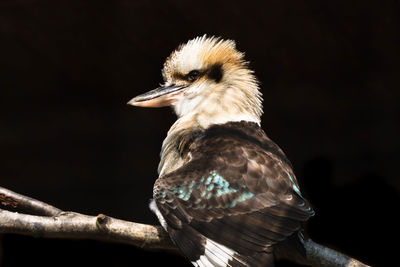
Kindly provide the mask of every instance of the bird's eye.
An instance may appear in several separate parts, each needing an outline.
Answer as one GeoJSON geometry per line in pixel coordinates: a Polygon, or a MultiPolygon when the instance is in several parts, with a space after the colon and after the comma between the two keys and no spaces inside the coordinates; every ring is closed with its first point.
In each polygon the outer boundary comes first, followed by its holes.
{"type": "Polygon", "coordinates": [[[193,70],[191,71],[187,74],[185,75],[185,79],[191,82],[194,81],[200,77],[202,73],[198,70],[193,70]]]}

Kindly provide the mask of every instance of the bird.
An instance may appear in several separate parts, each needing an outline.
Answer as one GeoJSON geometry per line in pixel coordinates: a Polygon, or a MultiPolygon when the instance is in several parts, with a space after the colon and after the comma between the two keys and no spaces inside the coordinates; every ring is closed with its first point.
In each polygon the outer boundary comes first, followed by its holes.
{"type": "Polygon", "coordinates": [[[130,100],[128,104],[141,107],[172,107],[177,116],[177,120],[170,128],[162,144],[158,169],[159,176],[153,186],[153,198],[150,203],[150,207],[173,242],[187,259],[195,266],[275,266],[275,251],[284,248],[305,257],[303,225],[314,213],[311,204],[304,198],[290,162],[281,149],[266,134],[261,127],[261,118],[263,111],[260,84],[243,53],[237,49],[235,41],[219,37],[203,35],[187,41],[170,54],[163,65],[162,74],[164,82],[158,88],[142,94],[130,100]]]}

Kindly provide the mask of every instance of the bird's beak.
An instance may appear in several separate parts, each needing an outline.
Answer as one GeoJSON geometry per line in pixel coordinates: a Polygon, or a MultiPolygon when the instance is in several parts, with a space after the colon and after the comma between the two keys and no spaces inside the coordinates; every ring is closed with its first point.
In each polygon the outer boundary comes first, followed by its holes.
{"type": "Polygon", "coordinates": [[[163,86],[137,96],[128,102],[129,105],[144,107],[160,107],[169,106],[176,102],[182,94],[184,90],[187,86],[185,85],[171,85],[169,86],[163,86]]]}

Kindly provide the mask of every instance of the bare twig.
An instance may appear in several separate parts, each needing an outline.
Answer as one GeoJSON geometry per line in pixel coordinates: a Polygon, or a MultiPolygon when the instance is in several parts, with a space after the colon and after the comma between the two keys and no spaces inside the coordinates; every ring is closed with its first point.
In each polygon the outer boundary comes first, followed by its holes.
{"type": "Polygon", "coordinates": [[[38,215],[51,216],[56,215],[62,211],[55,207],[41,201],[19,194],[7,189],[0,187],[0,204],[7,207],[8,206],[14,208],[26,210],[38,215]]]}
{"type": "Polygon", "coordinates": [[[327,247],[321,245],[314,242],[310,239],[305,241],[305,247],[307,254],[307,261],[314,264],[318,266],[343,266],[350,267],[369,266],[355,259],[327,247]]]}
{"type": "Polygon", "coordinates": [[[26,235],[38,237],[51,238],[78,239],[89,239],[130,244],[145,249],[174,249],[174,248],[167,234],[161,227],[130,222],[112,218],[101,214],[97,216],[90,216],[72,212],[62,212],[55,216],[51,217],[47,217],[23,214],[8,211],[0,209],[0,233],[10,233],[26,235]]]}
{"type": "MultiPolygon", "coordinates": [[[[63,212],[58,209],[39,201],[25,197],[0,187],[0,193],[7,202],[12,204],[14,199],[19,203],[24,203],[23,207],[29,207],[35,203],[36,210],[41,212],[42,214],[49,209],[52,213],[51,217],[31,215],[18,213],[0,209],[0,233],[10,233],[49,238],[80,239],[89,239],[129,244],[144,249],[161,249],[177,252],[176,248],[171,241],[168,235],[161,226],[155,226],[125,221],[117,219],[101,214],[94,216],[90,216],[72,212],[63,212]]],[[[282,253],[278,250],[277,258],[284,258],[302,264],[313,266],[347,266],[349,267],[368,266],[356,260],[336,251],[318,244],[309,239],[305,241],[305,247],[307,255],[307,259],[298,259],[282,253]]],[[[47,213],[44,215],[51,215],[47,213]]]]}

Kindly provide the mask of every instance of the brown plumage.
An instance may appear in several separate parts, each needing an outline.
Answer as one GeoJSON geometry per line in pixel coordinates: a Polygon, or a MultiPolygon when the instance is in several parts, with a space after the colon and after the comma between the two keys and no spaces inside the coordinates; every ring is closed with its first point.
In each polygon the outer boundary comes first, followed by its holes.
{"type": "MultiPolygon", "coordinates": [[[[184,157],[191,153],[191,160],[180,168],[158,179],[155,184],[154,195],[157,205],[168,225],[168,230],[172,238],[184,253],[188,248],[186,244],[187,239],[195,238],[201,240],[208,238],[235,251],[241,260],[247,262],[243,256],[250,257],[252,266],[256,266],[259,258],[266,259],[268,255],[272,256],[273,245],[285,239],[300,230],[302,223],[312,216],[313,212],[308,202],[296,192],[298,185],[293,183],[295,177],[289,162],[279,147],[268,138],[259,126],[254,123],[242,122],[235,122],[212,126],[202,133],[197,132],[193,138],[184,139],[186,149],[183,153],[184,157]],[[222,190],[224,181],[229,183],[228,190],[222,190]],[[185,233],[190,236],[180,239],[185,233]]],[[[195,258],[189,258],[192,262],[205,251],[189,252],[195,258]]],[[[246,266],[239,262],[229,263],[233,266],[246,266]]]]}

